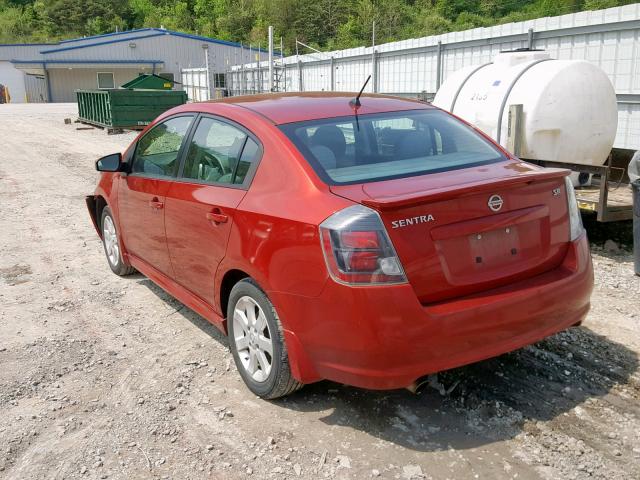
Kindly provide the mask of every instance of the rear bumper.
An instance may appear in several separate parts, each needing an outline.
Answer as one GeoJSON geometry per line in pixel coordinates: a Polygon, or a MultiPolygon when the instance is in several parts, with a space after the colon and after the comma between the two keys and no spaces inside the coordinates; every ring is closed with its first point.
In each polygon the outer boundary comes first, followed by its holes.
{"type": "Polygon", "coordinates": [[[294,375],[304,383],[325,379],[370,389],[389,389],[405,387],[424,375],[468,364],[523,347],[581,322],[588,312],[593,284],[593,271],[587,238],[585,234],[572,243],[561,266],[544,274],[506,286],[455,300],[427,306],[421,305],[410,285],[379,287],[349,287],[329,281],[320,296],[312,298],[276,292],[268,292],[283,320],[294,375]]]}

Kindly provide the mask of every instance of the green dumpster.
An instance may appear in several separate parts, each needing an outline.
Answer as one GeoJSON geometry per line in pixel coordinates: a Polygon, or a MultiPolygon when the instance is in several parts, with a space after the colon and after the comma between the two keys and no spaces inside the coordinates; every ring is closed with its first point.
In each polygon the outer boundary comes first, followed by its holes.
{"type": "Polygon", "coordinates": [[[128,88],[97,90],[76,90],[79,118],[80,122],[86,123],[110,129],[134,129],[143,127],[147,125],[162,113],[171,108],[186,103],[187,99],[187,92],[168,89],[165,85],[174,83],[156,75],[143,75],[125,84],[128,88]],[[140,90],[140,86],[147,87],[140,90]]]}
{"type": "Polygon", "coordinates": [[[138,77],[122,85],[122,88],[133,89],[144,89],[167,90],[171,90],[176,82],[172,80],[165,78],[155,74],[139,74],[138,77]]]}

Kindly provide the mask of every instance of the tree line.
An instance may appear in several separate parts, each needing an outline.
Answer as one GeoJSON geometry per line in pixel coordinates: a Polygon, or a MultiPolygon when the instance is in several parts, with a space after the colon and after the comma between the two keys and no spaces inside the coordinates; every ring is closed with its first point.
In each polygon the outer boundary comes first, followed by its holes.
{"type": "Polygon", "coordinates": [[[327,50],[346,48],[371,44],[373,21],[376,25],[376,44],[381,43],[524,20],[623,5],[634,2],[623,0],[0,0],[0,43],[46,42],[144,27],[159,27],[255,45],[266,43],[268,25],[274,25],[276,39],[283,37],[286,53],[294,53],[297,39],[316,48],[327,50]]]}

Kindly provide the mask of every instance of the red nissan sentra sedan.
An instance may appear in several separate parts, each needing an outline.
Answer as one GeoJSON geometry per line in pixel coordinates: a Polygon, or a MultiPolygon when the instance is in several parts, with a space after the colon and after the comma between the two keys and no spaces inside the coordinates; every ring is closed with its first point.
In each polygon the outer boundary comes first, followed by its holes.
{"type": "Polygon", "coordinates": [[[589,309],[593,278],[589,247],[566,170],[545,169],[520,161],[458,118],[422,102],[376,95],[363,95],[359,107],[349,94],[310,93],[250,96],[181,106],[163,113],[124,152],[99,159],[96,167],[102,173],[95,193],[87,198],[88,209],[102,241],[110,267],[119,276],[138,270],[226,333],[240,374],[251,391],[267,399],[289,394],[302,385],[324,379],[371,389],[412,388],[422,376],[491,357],[525,346],[581,322],[589,309]]]}

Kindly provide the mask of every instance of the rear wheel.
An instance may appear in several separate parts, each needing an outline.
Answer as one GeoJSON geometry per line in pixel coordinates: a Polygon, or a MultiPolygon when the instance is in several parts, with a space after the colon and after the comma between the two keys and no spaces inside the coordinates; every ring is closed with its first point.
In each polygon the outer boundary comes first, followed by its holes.
{"type": "Polygon", "coordinates": [[[266,399],[273,399],[287,395],[301,388],[302,384],[292,377],[282,326],[273,305],[263,291],[250,279],[243,279],[234,286],[230,294],[227,312],[229,342],[237,368],[248,388],[255,394],[266,399]]]}
{"type": "Polygon", "coordinates": [[[135,272],[135,268],[125,265],[122,259],[120,245],[118,235],[113,217],[109,207],[105,207],[102,212],[101,220],[102,232],[102,239],[105,253],[110,267],[113,272],[120,276],[124,276],[129,275],[135,272]]]}

